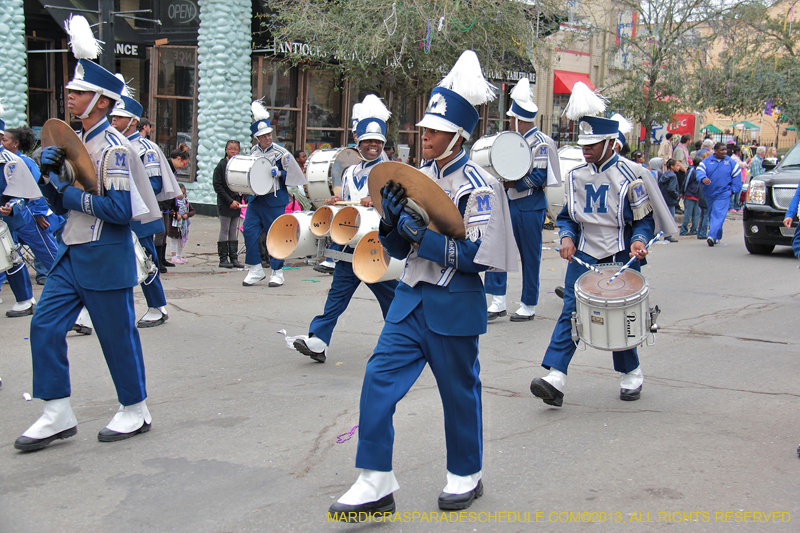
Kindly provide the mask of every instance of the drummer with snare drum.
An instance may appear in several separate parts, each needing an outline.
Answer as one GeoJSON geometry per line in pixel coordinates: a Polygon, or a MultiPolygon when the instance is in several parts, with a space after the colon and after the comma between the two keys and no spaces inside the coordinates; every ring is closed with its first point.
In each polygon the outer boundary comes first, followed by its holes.
{"type": "MultiPolygon", "coordinates": [[[[576,309],[575,282],[588,269],[572,260],[573,256],[590,265],[618,262],[627,262],[629,258],[638,258],[631,267],[638,271],[647,253],[645,246],[653,237],[656,225],[652,209],[660,210],[661,206],[655,204],[664,200],[654,194],[632,169],[636,164],[619,157],[613,149],[618,135],[618,121],[600,117],[605,109],[605,101],[579,81],[575,86],[565,113],[570,119],[579,121],[578,144],[582,146],[585,163],[574,168],[566,177],[567,203],[556,220],[560,231],[560,256],[570,261],[565,278],[564,303],[542,363],[550,372],[546,377],[533,379],[529,389],[547,405],[562,406],[568,366],[576,349],[571,333],[572,314],[576,309]]],[[[621,373],[620,400],[638,401],[642,389],[643,377],[636,348],[613,352],[614,369],[621,373]]]]}
{"type": "MultiPolygon", "coordinates": [[[[523,289],[519,309],[509,317],[512,322],[533,321],[539,296],[539,285],[543,227],[547,209],[546,186],[561,186],[561,177],[558,154],[554,141],[535,127],[534,122],[538,109],[532,98],[529,80],[523,77],[511,92],[512,104],[507,113],[515,130],[524,137],[530,146],[533,162],[530,172],[519,180],[504,182],[508,197],[514,234],[521,260],[523,289]]],[[[492,301],[488,309],[488,321],[507,315],[506,297],[507,273],[488,271],[485,276],[485,289],[487,294],[492,296],[492,301]]]]}
{"type": "MultiPolygon", "coordinates": [[[[359,120],[355,129],[358,151],[363,161],[356,165],[349,166],[343,174],[341,195],[336,195],[326,200],[325,204],[334,205],[339,201],[358,202],[365,207],[372,207],[372,201],[369,195],[368,178],[371,170],[382,161],[383,148],[386,138],[386,123],[391,113],[375,94],[368,94],[359,106],[359,120]]],[[[316,316],[310,324],[308,336],[297,337],[293,346],[301,353],[320,363],[324,363],[334,327],[341,315],[346,309],[361,280],[355,275],[351,262],[340,260],[335,263],[331,286],[322,315],[316,316]]],[[[366,285],[376,296],[384,319],[393,299],[397,280],[392,280],[366,285]]],[[[343,251],[352,253],[352,249],[346,247],[343,251]]]]}
{"type": "MultiPolygon", "coordinates": [[[[290,152],[284,148],[273,143],[272,128],[269,119],[269,113],[260,101],[253,101],[251,108],[255,120],[250,129],[258,144],[252,147],[250,155],[267,159],[272,166],[271,174],[274,181],[269,193],[261,195],[251,195],[247,201],[248,207],[243,227],[243,231],[246,247],[245,266],[250,270],[243,282],[243,286],[251,286],[267,277],[262,268],[258,239],[262,231],[268,232],[273,222],[283,214],[289,201],[287,186],[301,186],[307,182],[302,170],[290,152]]],[[[269,281],[269,287],[283,286],[284,278],[282,270],[284,261],[270,257],[270,264],[272,271],[269,281]]]]}

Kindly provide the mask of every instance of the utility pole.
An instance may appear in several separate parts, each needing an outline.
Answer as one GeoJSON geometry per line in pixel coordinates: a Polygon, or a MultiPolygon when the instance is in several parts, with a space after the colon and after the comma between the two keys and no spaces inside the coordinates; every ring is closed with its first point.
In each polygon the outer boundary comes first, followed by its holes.
{"type": "Polygon", "coordinates": [[[115,49],[114,16],[112,15],[113,5],[113,0],[98,0],[99,14],[99,40],[104,42],[103,50],[99,58],[99,64],[104,68],[110,72],[116,72],[115,59],[115,49]]]}

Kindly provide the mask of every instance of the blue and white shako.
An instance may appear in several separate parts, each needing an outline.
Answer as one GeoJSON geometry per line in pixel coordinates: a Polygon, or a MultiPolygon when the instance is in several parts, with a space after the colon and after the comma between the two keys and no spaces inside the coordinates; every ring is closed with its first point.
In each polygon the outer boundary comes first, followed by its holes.
{"type": "Polygon", "coordinates": [[[378,140],[384,143],[386,142],[387,121],[392,114],[376,94],[368,94],[360,104],[358,110],[354,109],[354,115],[358,113],[358,121],[355,128],[356,136],[359,143],[365,140],[378,140]]]}
{"type": "Polygon", "coordinates": [[[269,119],[269,111],[265,108],[260,100],[254,100],[251,105],[251,110],[254,120],[250,127],[251,132],[254,137],[258,137],[264,135],[273,131],[269,119]]]}
{"type": "Polygon", "coordinates": [[[127,117],[140,120],[143,110],[143,106],[131,97],[125,95],[121,95],[110,115],[115,116],[127,117]]]}
{"type": "Polygon", "coordinates": [[[515,117],[524,122],[533,122],[538,112],[538,107],[534,102],[532,97],[529,79],[523,76],[512,90],[510,94],[512,101],[511,106],[506,115],[510,117],[515,117]]]}

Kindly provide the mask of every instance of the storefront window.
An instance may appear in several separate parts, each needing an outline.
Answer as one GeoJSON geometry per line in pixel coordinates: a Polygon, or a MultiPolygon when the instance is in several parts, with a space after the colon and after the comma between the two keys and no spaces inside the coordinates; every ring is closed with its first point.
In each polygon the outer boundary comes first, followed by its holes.
{"type": "Polygon", "coordinates": [[[308,77],[308,111],[307,126],[309,130],[309,137],[316,134],[311,131],[317,128],[335,128],[342,132],[342,115],[341,110],[342,94],[341,87],[333,73],[327,71],[311,70],[308,77]]]}
{"type": "Polygon", "coordinates": [[[293,152],[297,149],[299,113],[300,109],[296,107],[298,99],[298,69],[289,67],[285,64],[277,61],[273,61],[262,56],[253,56],[253,87],[255,98],[263,98],[263,103],[270,113],[270,119],[273,129],[273,142],[293,152]]]}
{"type": "Polygon", "coordinates": [[[574,121],[569,120],[566,116],[561,115],[570,98],[570,94],[554,94],[553,101],[552,130],[550,134],[551,138],[555,140],[558,145],[576,142],[577,136],[575,129],[576,125],[574,121]]]}
{"type": "Polygon", "coordinates": [[[341,131],[323,130],[316,130],[308,128],[305,149],[309,155],[318,149],[326,149],[335,148],[341,146],[341,131]]]}
{"type": "Polygon", "coordinates": [[[506,113],[510,105],[510,98],[508,95],[513,85],[507,82],[492,80],[492,82],[498,89],[497,99],[487,104],[488,121],[485,135],[492,135],[510,129],[510,121],[506,113]]]}
{"type": "Polygon", "coordinates": [[[157,95],[162,96],[170,96],[193,97],[196,78],[196,49],[192,47],[158,47],[158,54],[157,95]]]}
{"type": "Polygon", "coordinates": [[[53,59],[54,54],[38,52],[36,51],[51,50],[55,47],[53,41],[29,38],[27,43],[28,47],[28,111],[29,123],[39,137],[40,129],[48,119],[55,116],[55,90],[53,80],[54,76],[53,59]]]}

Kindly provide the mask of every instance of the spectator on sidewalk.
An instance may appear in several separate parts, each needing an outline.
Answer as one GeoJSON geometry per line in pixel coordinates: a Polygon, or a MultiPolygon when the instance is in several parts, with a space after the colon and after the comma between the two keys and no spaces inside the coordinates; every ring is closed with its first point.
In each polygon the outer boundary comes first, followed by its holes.
{"type": "MultiPolygon", "coordinates": [[[[666,164],[667,171],[658,179],[659,188],[664,199],[673,217],[675,216],[675,209],[678,204],[680,196],[677,173],[680,169],[680,163],[674,159],[669,159],[666,164]]],[[[668,235],[663,240],[673,243],[679,242],[674,236],[668,235]]]]}

